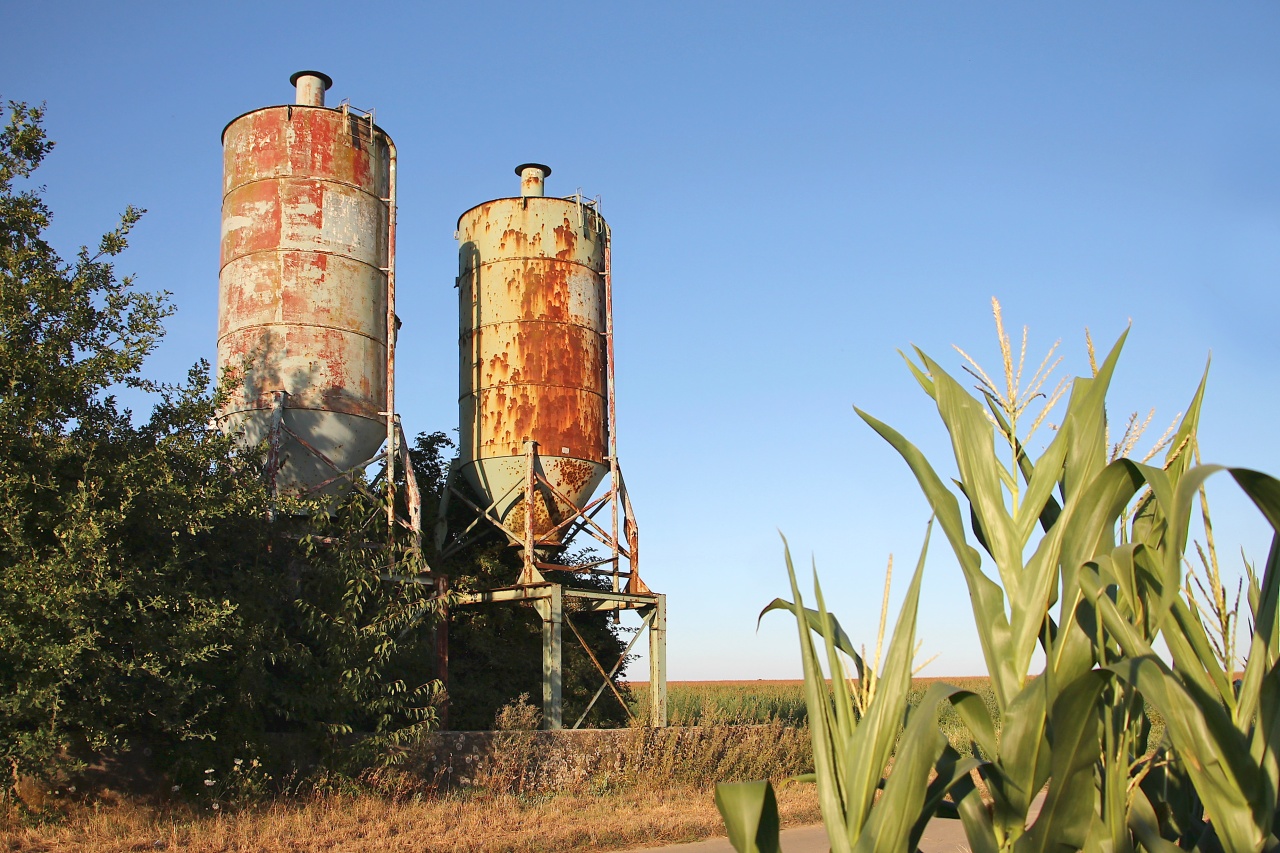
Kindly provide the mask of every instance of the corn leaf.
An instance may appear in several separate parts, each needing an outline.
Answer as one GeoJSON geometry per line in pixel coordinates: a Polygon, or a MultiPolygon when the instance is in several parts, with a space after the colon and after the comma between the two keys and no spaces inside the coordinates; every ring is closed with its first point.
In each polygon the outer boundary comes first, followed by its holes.
{"type": "MultiPolygon", "coordinates": [[[[1251,804],[1264,783],[1258,767],[1249,761],[1248,746],[1243,734],[1235,728],[1225,709],[1212,696],[1193,696],[1156,656],[1132,656],[1106,667],[1138,690],[1161,711],[1165,718],[1167,735],[1181,759],[1185,762],[1188,773],[1213,822],[1216,833],[1228,849],[1245,851],[1259,850],[1266,836],[1262,828],[1270,825],[1272,815],[1263,813],[1262,803],[1251,804]]],[[[1105,596],[1099,599],[1103,609],[1112,604],[1105,596]]]]}
{"type": "Polygon", "coordinates": [[[913,362],[899,349],[898,353],[903,359],[913,376],[921,387],[929,397],[936,400],[936,393],[934,384],[932,378],[913,362]]]}
{"type": "Polygon", "coordinates": [[[1161,834],[1159,820],[1155,810],[1145,792],[1139,787],[1133,793],[1128,819],[1128,827],[1149,853],[1179,853],[1180,849],[1177,845],[1164,838],[1161,834]]]}
{"type": "Polygon", "coordinates": [[[833,853],[850,853],[848,837],[840,743],[844,735],[835,728],[834,716],[827,692],[825,680],[812,639],[790,552],[783,537],[785,559],[793,596],[793,614],[797,623],[804,676],[806,701],[814,759],[814,775],[817,786],[820,808],[833,853]]]}
{"type": "MultiPolygon", "coordinates": [[[[1257,711],[1262,679],[1275,663],[1277,642],[1280,638],[1277,622],[1277,614],[1280,609],[1280,537],[1274,537],[1262,578],[1256,592],[1251,594],[1255,626],[1240,692],[1238,719],[1249,720],[1257,711]]],[[[1231,475],[1261,510],[1275,531],[1280,531],[1280,482],[1264,474],[1246,469],[1235,468],[1230,471],[1231,475]]]]}
{"type": "Polygon", "coordinates": [[[1192,444],[1195,440],[1210,366],[1207,362],[1200,381],[1185,414],[1169,444],[1163,467],[1176,484],[1190,467],[1194,459],[1192,444]]]}
{"type": "MultiPolygon", "coordinates": [[[[860,677],[863,673],[866,664],[835,616],[828,614],[825,624],[819,611],[811,608],[802,608],[810,630],[820,635],[824,635],[824,629],[829,632],[833,642],[838,649],[855,661],[860,677]]],[[[759,613],[758,624],[766,613],[777,610],[783,610],[794,613],[796,605],[781,598],[776,598],[759,613]]]]}
{"type": "Polygon", "coordinates": [[[763,781],[716,784],[715,803],[722,816],[730,842],[737,853],[780,853],[780,825],[775,795],[770,782],[763,781]]]}
{"type": "Polygon", "coordinates": [[[1078,492],[1086,488],[1107,463],[1105,399],[1118,358],[1128,333],[1127,329],[1115,343],[1093,378],[1077,378],[1073,383],[1063,427],[1071,433],[1071,439],[1062,476],[1062,494],[1065,505],[1076,497],[1078,492]]]}
{"type": "MultiPolygon", "coordinates": [[[[851,845],[861,833],[863,819],[851,819],[870,814],[884,770],[890,759],[907,709],[914,652],[919,594],[932,524],[930,520],[918,561],[900,609],[886,655],[883,674],[879,680],[875,696],[863,719],[847,738],[849,757],[846,797],[847,808],[851,811],[847,837],[851,845]]],[[[936,714],[929,719],[936,730],[936,714]]],[[[929,762],[931,766],[936,754],[929,762]]]]}
{"type": "Polygon", "coordinates": [[[1022,674],[1018,673],[1008,652],[1012,640],[1002,589],[982,572],[980,554],[966,542],[963,520],[957,499],[945,486],[923,454],[894,429],[859,409],[854,408],[858,414],[902,456],[917,479],[963,571],[969,590],[977,629],[987,669],[1002,709],[1018,691],[1022,674]]]}
{"type": "Polygon", "coordinates": [[[965,779],[960,779],[953,789],[959,796],[957,806],[971,853],[997,853],[1000,849],[996,836],[991,814],[975,786],[969,781],[969,789],[962,792],[965,779]]]}
{"type": "MultiPolygon", "coordinates": [[[[930,799],[929,778],[948,744],[937,724],[938,706],[958,689],[943,683],[936,683],[930,687],[918,706],[912,709],[895,755],[893,769],[884,785],[884,791],[854,849],[858,853],[874,853],[878,850],[914,850],[925,825],[936,809],[945,790],[935,791],[936,799],[930,808],[926,808],[926,800],[930,799]]],[[[958,762],[953,760],[941,768],[946,770],[952,781],[982,763],[972,760],[958,762]]]]}
{"type": "Polygon", "coordinates": [[[950,696],[950,701],[972,736],[984,756],[990,758],[997,755],[997,739],[994,726],[987,708],[981,697],[973,692],[960,690],[950,696]]]}
{"type": "Polygon", "coordinates": [[[922,352],[917,351],[933,379],[938,411],[951,437],[953,450],[967,497],[981,524],[988,550],[992,555],[1009,598],[1016,601],[1022,579],[1020,570],[1022,565],[1021,546],[1006,504],[1004,487],[998,472],[1004,468],[994,450],[994,430],[981,405],[935,362],[922,352]]]}
{"type": "Polygon", "coordinates": [[[1022,835],[1032,799],[1043,787],[1050,773],[1050,746],[1046,737],[1048,702],[1048,683],[1042,678],[1030,681],[1003,713],[999,757],[988,770],[993,771],[988,778],[994,803],[993,818],[999,839],[1012,840],[1022,835]]]}
{"type": "Polygon", "coordinates": [[[1054,703],[1050,717],[1051,759],[1051,780],[1049,790],[1039,815],[1028,833],[1019,839],[1015,849],[1019,853],[1044,853],[1062,848],[1083,848],[1095,801],[1093,773],[1101,751],[1101,727],[1096,706],[1109,677],[1100,671],[1092,671],[1078,678],[1061,691],[1054,703]]]}
{"type": "Polygon", "coordinates": [[[1077,618],[1077,611],[1083,599],[1078,577],[1079,569],[1100,555],[1109,554],[1114,546],[1114,524],[1144,482],[1141,471],[1130,460],[1120,459],[1101,469],[1083,492],[1066,504],[1063,517],[1059,522],[1064,528],[1061,550],[1061,587],[1063,595],[1062,627],[1052,660],[1048,661],[1048,669],[1069,680],[1092,666],[1094,636],[1082,627],[1077,618]]]}

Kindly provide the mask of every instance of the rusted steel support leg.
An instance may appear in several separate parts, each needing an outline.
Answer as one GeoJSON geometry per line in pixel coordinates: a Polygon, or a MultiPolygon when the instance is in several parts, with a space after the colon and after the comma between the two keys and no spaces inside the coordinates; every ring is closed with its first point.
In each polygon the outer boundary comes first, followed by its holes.
{"type": "MultiPolygon", "coordinates": [[[[439,726],[441,730],[449,730],[449,700],[448,696],[449,674],[449,635],[450,611],[446,604],[440,613],[435,632],[436,673],[444,692],[444,699],[439,708],[439,726]]],[[[443,599],[448,591],[448,578],[439,574],[436,578],[436,588],[437,596],[443,599]]]]}
{"type": "Polygon", "coordinates": [[[543,620],[543,729],[557,730],[562,728],[563,720],[562,687],[562,646],[563,594],[561,584],[551,585],[549,597],[536,600],[536,605],[543,620]]]}
{"type": "Polygon", "coordinates": [[[655,608],[649,628],[650,697],[651,701],[650,715],[651,725],[664,728],[667,724],[666,629],[666,594],[657,594],[655,608]]]}
{"type": "MultiPolygon", "coordinates": [[[[620,553],[619,540],[620,536],[619,521],[619,471],[616,457],[611,455],[608,460],[610,465],[610,479],[611,531],[612,535],[611,550],[613,568],[611,589],[615,592],[621,591],[620,580],[620,553]]],[[[628,562],[634,564],[634,558],[628,562]]]]}
{"type": "Polygon", "coordinates": [[[534,530],[534,503],[537,493],[536,465],[537,461],[537,442],[528,440],[525,444],[526,470],[526,479],[524,493],[524,530],[523,553],[524,563],[522,572],[517,583],[523,585],[538,583],[545,579],[537,569],[534,530]]]}
{"type": "Polygon", "coordinates": [[[405,479],[407,507],[409,512],[409,524],[414,548],[421,552],[422,540],[421,498],[412,462],[412,458],[401,423],[397,416],[396,423],[396,433],[405,479]]]}

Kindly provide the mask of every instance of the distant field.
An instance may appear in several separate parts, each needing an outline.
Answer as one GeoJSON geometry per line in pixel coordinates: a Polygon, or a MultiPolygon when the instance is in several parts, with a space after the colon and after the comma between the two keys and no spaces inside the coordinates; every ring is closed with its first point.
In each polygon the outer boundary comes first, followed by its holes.
{"type": "MultiPolygon", "coordinates": [[[[759,724],[777,721],[787,725],[807,725],[803,680],[728,681],[668,681],[668,706],[669,724],[677,726],[720,724],[759,724]]],[[[989,677],[984,676],[965,677],[937,677],[913,679],[910,703],[915,706],[932,683],[945,682],[970,691],[983,698],[998,732],[1000,727],[1000,718],[989,677]]],[[[944,703],[939,713],[939,724],[953,746],[962,753],[973,754],[969,733],[958,715],[948,703],[944,703]]],[[[633,699],[633,712],[642,722],[647,716],[649,686],[647,682],[630,683],[633,699]]],[[[1146,712],[1153,725],[1147,744],[1153,749],[1163,735],[1163,719],[1158,710],[1149,704],[1146,712]]]]}
{"type": "MultiPolygon", "coordinates": [[[[756,680],[752,681],[668,681],[668,715],[670,725],[683,726],[717,724],[759,724],[775,722],[798,726],[807,724],[807,711],[804,699],[804,684],[802,680],[756,680]]],[[[974,692],[983,698],[998,726],[999,720],[989,678],[983,677],[921,678],[913,680],[911,703],[916,704],[933,682],[943,681],[974,692]]],[[[940,712],[939,721],[953,745],[962,752],[969,752],[969,737],[959,717],[948,704],[940,712]]],[[[630,684],[634,700],[633,712],[643,721],[647,714],[649,691],[648,682],[630,684]]]]}

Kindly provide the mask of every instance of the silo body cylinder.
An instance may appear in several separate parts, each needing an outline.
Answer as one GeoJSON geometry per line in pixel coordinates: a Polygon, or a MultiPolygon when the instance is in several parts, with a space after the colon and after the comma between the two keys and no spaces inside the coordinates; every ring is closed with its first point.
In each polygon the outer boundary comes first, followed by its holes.
{"type": "MultiPolygon", "coordinates": [[[[496,512],[510,530],[524,530],[525,504],[520,487],[526,476],[525,442],[537,441],[539,473],[577,507],[584,506],[607,473],[608,442],[604,268],[606,227],[595,208],[578,200],[542,196],[542,180],[550,170],[540,165],[518,167],[525,196],[489,201],[465,212],[459,219],[460,373],[460,471],[486,503],[497,501],[496,512]]],[[[564,531],[551,531],[574,511],[563,501],[544,495],[533,502],[534,535],[556,541],[564,531]]]]}
{"type": "Polygon", "coordinates": [[[322,106],[328,78],[310,71],[295,75],[299,104],[259,109],[236,118],[225,128],[218,350],[218,367],[242,379],[223,411],[224,428],[241,432],[248,445],[264,440],[279,415],[290,434],[283,440],[276,487],[284,491],[306,491],[332,480],[337,472],[370,460],[386,436],[388,260],[390,139],[367,118],[322,106]]]}

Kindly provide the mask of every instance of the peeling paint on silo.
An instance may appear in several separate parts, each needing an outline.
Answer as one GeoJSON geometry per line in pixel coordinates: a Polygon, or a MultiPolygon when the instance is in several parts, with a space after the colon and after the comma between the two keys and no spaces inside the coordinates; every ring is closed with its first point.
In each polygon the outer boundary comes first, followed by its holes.
{"type": "MultiPolygon", "coordinates": [[[[314,71],[296,74],[300,104],[263,108],[238,117],[225,128],[218,347],[218,365],[242,380],[222,413],[225,427],[243,431],[245,442],[255,444],[267,435],[279,391],[287,394],[284,421],[288,429],[344,470],[370,459],[382,443],[386,430],[383,415],[387,397],[387,309],[389,138],[368,119],[321,105],[328,78],[314,71]]],[[[335,471],[299,442],[286,447],[276,486],[284,490],[312,488],[332,478],[335,471]]]]}

